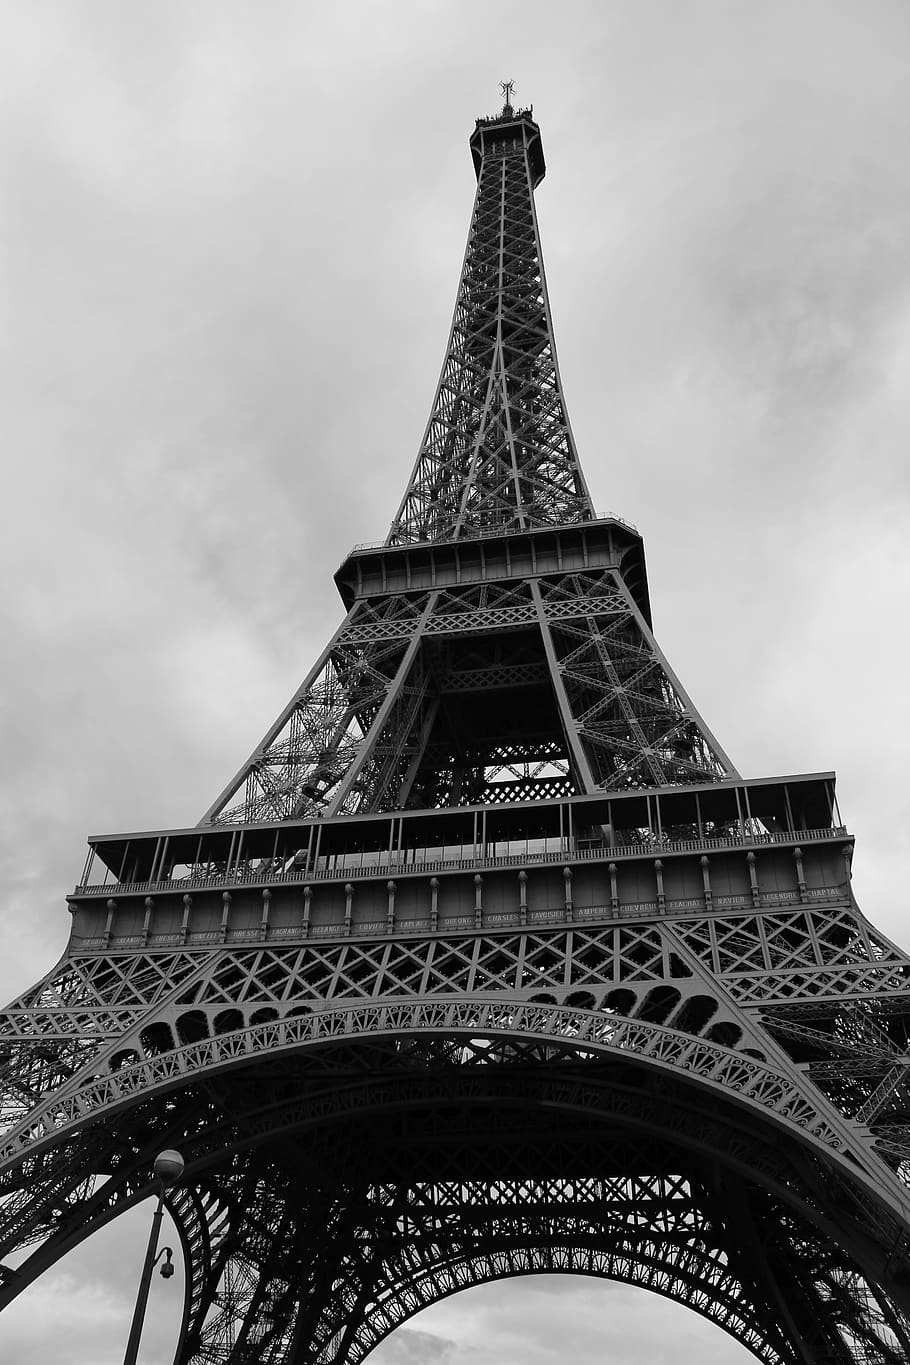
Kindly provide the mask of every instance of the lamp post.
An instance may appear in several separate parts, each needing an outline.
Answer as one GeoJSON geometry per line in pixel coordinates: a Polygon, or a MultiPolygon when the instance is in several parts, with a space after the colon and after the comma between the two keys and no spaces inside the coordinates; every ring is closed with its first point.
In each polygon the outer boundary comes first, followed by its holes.
{"type": "Polygon", "coordinates": [[[163,1213],[163,1198],[165,1189],[178,1182],[183,1173],[184,1163],[182,1156],[174,1150],[165,1150],[155,1158],[154,1170],[158,1180],[158,1200],[154,1214],[124,1361],[124,1365],[136,1365],[150,1287],[152,1273],[155,1265],[163,1254],[166,1258],[160,1272],[163,1277],[168,1278],[174,1273],[171,1248],[166,1247],[158,1254],[157,1247],[163,1213]]]}

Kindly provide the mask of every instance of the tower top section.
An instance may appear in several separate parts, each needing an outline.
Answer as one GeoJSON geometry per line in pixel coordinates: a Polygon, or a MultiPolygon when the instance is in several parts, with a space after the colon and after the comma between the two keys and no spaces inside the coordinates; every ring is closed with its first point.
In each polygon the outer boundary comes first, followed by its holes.
{"type": "Polygon", "coordinates": [[[522,147],[526,152],[534,190],[544,178],[546,169],[539,127],[533,119],[533,106],[514,110],[508,99],[500,115],[477,118],[470,145],[476,175],[479,181],[484,155],[505,156],[507,147],[510,153],[522,147]]]}
{"type": "Polygon", "coordinates": [[[478,119],[469,142],[478,181],[471,226],[445,360],[417,462],[388,538],[389,546],[418,541],[456,540],[591,520],[595,514],[570,431],[558,368],[533,194],[546,172],[540,133],[530,110],[513,107],[511,81],[502,85],[504,104],[499,116],[478,119]]]}

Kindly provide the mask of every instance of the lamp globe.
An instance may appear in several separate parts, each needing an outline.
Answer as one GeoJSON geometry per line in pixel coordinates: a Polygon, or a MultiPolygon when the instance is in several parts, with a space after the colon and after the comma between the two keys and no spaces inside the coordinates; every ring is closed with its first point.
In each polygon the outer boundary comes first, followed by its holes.
{"type": "Polygon", "coordinates": [[[179,1181],[184,1169],[184,1160],[179,1152],[169,1149],[161,1152],[154,1160],[154,1170],[162,1185],[169,1186],[179,1181]]]}

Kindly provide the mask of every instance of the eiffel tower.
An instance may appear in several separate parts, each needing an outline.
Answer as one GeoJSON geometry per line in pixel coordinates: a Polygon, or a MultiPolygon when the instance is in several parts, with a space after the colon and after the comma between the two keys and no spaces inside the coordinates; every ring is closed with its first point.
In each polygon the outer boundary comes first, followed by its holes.
{"type": "Polygon", "coordinates": [[[153,1159],[163,1147],[183,1152],[187,1176],[165,1196],[188,1267],[177,1361],[184,1365],[352,1365],[420,1308],[469,1285],[530,1272],[583,1272],[642,1286],[681,1302],[718,1324],[768,1365],[896,1364],[910,1360],[910,960],[864,920],[851,893],[851,838],[840,822],[832,772],[743,780],[694,707],[654,639],[642,541],[632,525],[595,515],[566,419],[532,195],[546,172],[539,128],[506,87],[502,113],[478,120],[469,144],[479,182],[448,347],[428,424],[407,490],[384,543],[354,548],[334,576],[347,613],[336,635],[263,740],[196,827],[95,837],[70,905],[72,932],[63,960],[3,1013],[0,1308],[79,1242],[154,1190],[153,1159]]]}

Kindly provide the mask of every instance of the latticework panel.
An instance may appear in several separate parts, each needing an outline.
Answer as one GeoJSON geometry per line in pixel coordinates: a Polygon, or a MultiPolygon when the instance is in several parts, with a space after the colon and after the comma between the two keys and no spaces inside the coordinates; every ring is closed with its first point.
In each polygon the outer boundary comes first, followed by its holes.
{"type": "Polygon", "coordinates": [[[712,1225],[703,1203],[685,1179],[672,1174],[601,1179],[582,1176],[480,1181],[470,1180],[373,1187],[365,1197],[360,1232],[338,1269],[337,1296],[308,1328],[309,1346],[303,1361],[357,1363],[394,1328],[432,1302],[474,1284],[522,1273],[583,1273],[626,1282],[669,1296],[716,1321],[768,1363],[794,1359],[782,1333],[775,1332],[753,1286],[742,1284],[730,1265],[721,1228],[712,1225]]]}
{"type": "MultiPolygon", "coordinates": [[[[203,1086],[185,1085],[178,1108],[191,1187],[168,1196],[189,1264],[186,1328],[178,1358],[182,1365],[235,1365],[242,1361],[353,1365],[392,1329],[434,1300],[475,1283],[530,1271],[586,1273],[616,1279],[659,1292],[705,1315],[768,1362],[902,1362],[909,1347],[905,1321],[890,1295],[872,1285],[849,1253],[807,1220],[823,1173],[811,1156],[749,1123],[730,1128],[715,1105],[685,1102],[684,1091],[622,1083],[622,1075],[540,1045],[499,1049],[428,1039],[397,1047],[338,1039],[314,1071],[274,1051],[257,1066],[221,1071],[203,1086]],[[773,1188],[787,1189],[804,1211],[782,1205],[773,1188]]],[[[168,1132],[166,1102],[140,1106],[29,1171],[33,1201],[51,1210],[42,1229],[50,1239],[25,1266],[25,1279],[148,1189],[151,1137],[168,1132]],[[113,1161],[114,1176],[97,1195],[61,1200],[59,1178],[74,1152],[98,1152],[107,1129],[128,1158],[113,1161]]],[[[17,1290],[9,1280],[0,1287],[0,1304],[17,1290]]]]}
{"type": "MultiPolygon", "coordinates": [[[[502,1025],[530,1010],[525,1027],[544,1026],[532,1007],[581,1010],[591,1038],[606,1037],[596,1017],[631,1020],[670,1030],[660,1045],[669,1055],[689,1036],[765,1061],[773,1056],[772,1036],[811,1065],[810,1074],[847,1116],[888,1125],[890,1142],[904,1119],[900,1104],[905,1079],[910,978],[907,960],[850,908],[798,908],[759,913],[682,918],[657,922],[374,940],[115,954],[66,959],[46,980],[16,1002],[0,1017],[0,1036],[6,1061],[0,1101],[4,1130],[40,1135],[39,1115],[54,1124],[83,1111],[79,1093],[116,1096],[128,1084],[131,1067],[210,1038],[230,1054],[232,1035],[252,1046],[254,1027],[297,1018],[301,1041],[320,1017],[311,1010],[329,1004],[493,998],[508,1002],[502,1025]]],[[[565,1025],[576,1032],[583,1024],[572,1014],[565,1025]]]]}
{"type": "Polygon", "coordinates": [[[593,787],[605,790],[626,790],[720,780],[731,775],[733,767],[672,674],[653,637],[617,574],[575,574],[541,587],[548,624],[570,713],[586,755],[593,787]],[[583,617],[572,615],[569,605],[584,603],[587,609],[583,617]]]}
{"type": "Polygon", "coordinates": [[[529,119],[504,121],[501,136],[485,139],[470,233],[447,352],[429,423],[406,495],[389,535],[389,544],[476,535],[492,528],[550,525],[594,517],[578,460],[562,397],[533,200],[534,179],[528,149],[539,134],[529,119]]]}
{"type": "Polygon", "coordinates": [[[407,736],[419,715],[427,680],[412,668],[418,650],[420,626],[436,596],[402,594],[392,598],[358,602],[319,661],[249,759],[206,814],[203,823],[235,824],[324,813],[351,813],[375,800],[377,791],[397,793],[407,736]]]}
{"type": "Polygon", "coordinates": [[[733,768],[669,669],[617,570],[590,570],[528,582],[517,579],[440,588],[432,592],[388,594],[359,600],[316,669],[205,819],[221,824],[301,816],[544,799],[580,791],[640,789],[649,785],[681,785],[729,778],[733,768]]]}
{"type": "Polygon", "coordinates": [[[364,646],[337,646],[298,695],[279,729],[253,757],[232,792],[233,802],[214,811],[209,818],[219,823],[237,823],[312,814],[326,809],[363,748],[363,741],[389,691],[404,652],[402,646],[382,643],[364,646]]]}

